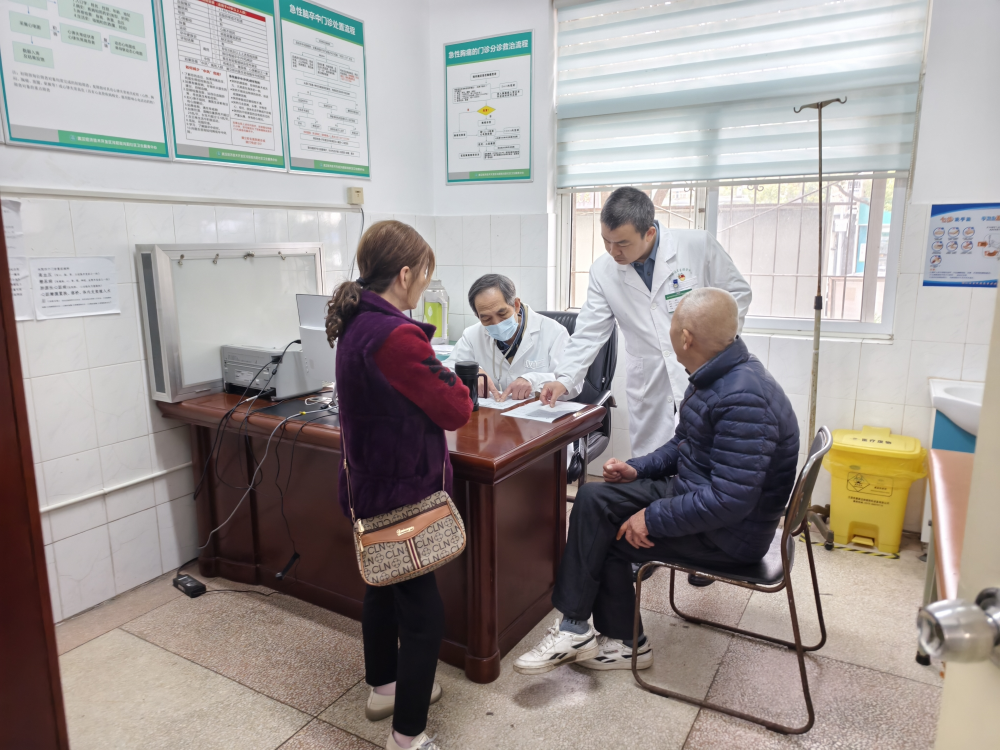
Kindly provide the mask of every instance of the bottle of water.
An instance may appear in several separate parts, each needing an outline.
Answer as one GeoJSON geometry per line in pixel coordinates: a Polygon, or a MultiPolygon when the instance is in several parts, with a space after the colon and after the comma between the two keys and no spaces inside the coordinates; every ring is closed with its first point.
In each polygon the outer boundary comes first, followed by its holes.
{"type": "Polygon", "coordinates": [[[423,322],[434,325],[436,329],[431,345],[449,344],[448,326],[449,298],[442,282],[438,279],[432,279],[428,287],[423,294],[422,313],[423,322]]]}

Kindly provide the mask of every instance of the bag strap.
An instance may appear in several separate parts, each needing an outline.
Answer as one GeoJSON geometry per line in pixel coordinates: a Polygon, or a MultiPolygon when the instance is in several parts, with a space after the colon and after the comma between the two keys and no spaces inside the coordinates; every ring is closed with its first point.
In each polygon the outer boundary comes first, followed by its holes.
{"type": "MultiPolygon", "coordinates": [[[[357,520],[355,514],[351,487],[349,466],[347,457],[346,436],[344,428],[343,415],[341,411],[340,416],[340,426],[341,446],[343,457],[343,464],[345,471],[348,494],[348,502],[352,520],[352,524],[357,525],[357,520]]],[[[446,436],[444,439],[444,457],[442,463],[442,491],[446,491],[446,474],[447,460],[449,453],[446,436]]]]}

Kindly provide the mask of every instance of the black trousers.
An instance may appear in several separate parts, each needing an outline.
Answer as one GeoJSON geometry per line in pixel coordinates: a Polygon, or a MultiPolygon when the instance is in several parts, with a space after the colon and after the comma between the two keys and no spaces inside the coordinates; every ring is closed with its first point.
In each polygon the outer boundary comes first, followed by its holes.
{"type": "Polygon", "coordinates": [[[552,599],[553,606],[570,619],[585,620],[593,615],[595,629],[604,635],[623,640],[632,638],[635,601],[631,564],[680,557],[696,564],[739,564],[702,535],[652,539],[654,547],[638,549],[630,545],[624,537],[616,541],[618,530],[627,519],[656,500],[672,496],[671,480],[644,479],[625,484],[587,483],[580,490],[573,505],[567,544],[560,566],[552,599]]]}
{"type": "Polygon", "coordinates": [[[426,729],[428,711],[444,628],[444,607],[438,591],[434,572],[385,587],[367,586],[363,603],[362,626],[366,674],[366,682],[373,687],[396,682],[396,691],[393,728],[402,735],[417,736],[426,729]]]}

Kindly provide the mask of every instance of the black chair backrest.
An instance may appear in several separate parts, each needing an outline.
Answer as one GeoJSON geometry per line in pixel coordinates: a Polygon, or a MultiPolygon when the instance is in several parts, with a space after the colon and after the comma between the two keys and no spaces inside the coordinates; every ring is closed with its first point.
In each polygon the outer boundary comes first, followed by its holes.
{"type": "Polygon", "coordinates": [[[809,507],[809,503],[819,472],[823,458],[832,446],[832,436],[830,430],[825,426],[821,426],[817,431],[804,464],[798,476],[792,491],[785,518],[785,534],[795,533],[805,518],[809,507]]]}
{"type": "MultiPolygon", "coordinates": [[[[610,389],[615,371],[617,359],[617,327],[616,327],[589,368],[580,394],[572,400],[579,403],[595,403],[601,393],[610,389]]],[[[569,311],[540,311],[540,314],[554,320],[564,326],[572,337],[575,330],[578,313],[569,311]]]]}

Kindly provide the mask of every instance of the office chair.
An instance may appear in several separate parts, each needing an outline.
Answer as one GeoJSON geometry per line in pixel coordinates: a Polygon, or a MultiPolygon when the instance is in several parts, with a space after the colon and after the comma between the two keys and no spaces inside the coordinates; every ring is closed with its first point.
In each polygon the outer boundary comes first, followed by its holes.
{"type": "MultiPolygon", "coordinates": [[[[612,435],[611,415],[610,408],[616,406],[611,390],[617,359],[617,326],[589,368],[580,394],[571,400],[579,403],[601,405],[608,408],[600,428],[579,441],[579,446],[574,452],[567,474],[568,482],[578,481],[578,486],[582,486],[587,480],[587,467],[592,457],[600,456],[610,443],[612,435]]],[[[554,320],[564,326],[572,337],[574,332],[578,313],[574,312],[540,311],[540,314],[554,320]]]]}
{"type": "Polygon", "coordinates": [[[807,518],[812,493],[819,471],[822,458],[832,447],[832,437],[828,428],[822,425],[817,432],[804,465],[797,478],[786,511],[783,528],[777,530],[769,550],[763,559],[753,564],[714,569],[707,566],[695,565],[680,559],[648,562],[641,567],[636,585],[633,643],[637,643],[639,636],[641,596],[644,575],[651,566],[670,568],[669,601],[674,612],[686,620],[795,649],[808,716],[807,722],[802,727],[790,727],[713,703],[688,696],[653,685],[642,679],[637,668],[638,649],[633,649],[632,666],[633,676],[639,685],[650,692],[737,717],[761,725],[780,734],[804,734],[812,728],[815,718],[804,658],[805,652],[818,650],[826,643],[826,632],[807,518]],[[675,574],[677,570],[698,575],[763,593],[777,593],[784,590],[787,596],[794,640],[788,641],[692,616],[679,610],[674,600],[675,574]],[[817,645],[803,646],[791,579],[796,537],[804,534],[821,636],[817,645]]]}

